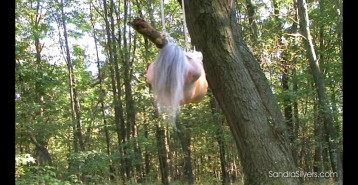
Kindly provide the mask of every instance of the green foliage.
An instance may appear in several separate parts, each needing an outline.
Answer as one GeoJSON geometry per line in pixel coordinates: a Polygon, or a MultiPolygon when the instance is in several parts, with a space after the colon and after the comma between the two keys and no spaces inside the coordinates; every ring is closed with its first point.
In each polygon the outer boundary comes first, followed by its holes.
{"type": "MultiPolygon", "coordinates": [[[[15,93],[16,119],[15,123],[16,135],[15,146],[16,152],[15,175],[17,184],[119,184],[126,182],[133,184],[161,184],[161,175],[158,151],[157,126],[164,128],[168,161],[172,184],[183,184],[185,161],[185,156],[178,133],[174,128],[158,117],[153,102],[152,91],[146,81],[147,66],[155,60],[158,50],[150,41],[146,41],[124,22],[125,12],[129,21],[141,14],[161,31],[159,1],[130,1],[127,12],[124,11],[126,4],[123,0],[114,0],[114,13],[107,17],[113,16],[115,38],[110,38],[117,46],[119,82],[122,91],[117,94],[123,106],[124,136],[116,121],[115,108],[119,103],[113,101],[113,84],[117,85],[114,67],[109,62],[109,49],[103,10],[103,2],[90,0],[82,1],[75,0],[65,1],[64,9],[74,76],[82,113],[82,133],[85,145],[85,151],[74,152],[75,131],[72,116],[69,88],[68,67],[65,61],[63,30],[60,12],[60,1],[46,0],[38,0],[24,1],[16,0],[15,33],[15,93]],[[127,38],[130,63],[130,85],[134,104],[136,129],[127,124],[128,118],[124,72],[126,67],[125,58],[124,38],[127,38]],[[40,145],[47,149],[52,158],[52,164],[38,165],[41,155],[29,135],[32,134],[40,145]],[[97,72],[97,56],[94,50],[94,34],[95,32],[99,56],[102,85],[97,72]],[[122,167],[132,172],[131,177],[122,177],[122,167]],[[36,50],[36,42],[40,43],[41,52],[36,50]],[[123,161],[130,161],[130,167],[124,166],[123,161]],[[153,12],[154,20],[150,20],[149,12],[153,12]],[[89,19],[93,17],[94,31],[89,19]],[[39,52],[42,60],[36,60],[39,52]],[[93,42],[91,46],[86,45],[87,41],[93,42]],[[125,137],[121,142],[118,137],[125,137]],[[114,171],[110,171],[111,165],[114,171]]],[[[243,38],[252,50],[267,78],[282,110],[286,107],[298,104],[299,129],[297,139],[299,155],[299,168],[304,170],[302,160],[312,165],[314,146],[328,147],[326,142],[316,139],[314,126],[319,108],[317,104],[317,97],[301,37],[297,36],[298,31],[294,30],[295,10],[291,0],[276,0],[280,15],[275,16],[270,2],[252,0],[258,28],[258,40],[255,46],[247,14],[246,1],[237,1],[237,22],[240,26],[243,38]],[[288,89],[283,88],[282,78],[285,74],[288,79],[288,89]],[[287,67],[287,74],[283,73],[283,67],[287,67]]],[[[210,102],[214,96],[210,90],[201,103],[181,106],[180,123],[189,141],[196,184],[219,184],[221,176],[219,138],[224,142],[226,169],[231,177],[241,178],[241,167],[235,142],[222,111],[214,112],[210,102]]],[[[343,143],[342,128],[343,97],[342,70],[342,48],[341,25],[342,13],[335,1],[329,0],[319,3],[312,1],[309,6],[312,34],[326,83],[326,87],[338,132],[340,151],[343,143]]],[[[180,46],[184,46],[184,39],[181,8],[178,2],[170,0],[165,5],[167,30],[180,46]]],[[[107,9],[112,5],[108,0],[107,9]]]]}
{"type": "Polygon", "coordinates": [[[78,173],[83,174],[86,179],[91,182],[102,181],[104,176],[108,176],[109,157],[107,154],[94,150],[92,151],[88,151],[76,153],[72,153],[69,158],[69,162],[70,164],[69,168],[71,169],[70,174],[73,173],[78,173]]]}
{"type": "Polygon", "coordinates": [[[29,154],[20,154],[22,155],[18,155],[15,159],[15,170],[16,184],[22,185],[23,184],[49,184],[62,185],[66,185],[71,184],[67,181],[63,181],[59,179],[56,177],[56,173],[54,167],[48,166],[40,167],[42,166],[34,166],[35,162],[35,159],[29,154]]]}

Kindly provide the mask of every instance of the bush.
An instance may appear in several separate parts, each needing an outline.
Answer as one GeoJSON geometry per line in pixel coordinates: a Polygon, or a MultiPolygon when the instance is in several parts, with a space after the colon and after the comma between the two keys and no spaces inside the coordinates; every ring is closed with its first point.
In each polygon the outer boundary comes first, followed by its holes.
{"type": "Polygon", "coordinates": [[[56,178],[56,173],[54,172],[54,168],[50,166],[34,166],[36,163],[34,158],[29,154],[22,154],[15,157],[15,181],[17,185],[22,185],[22,184],[26,185],[31,184],[41,184],[62,185],[66,185],[70,184],[68,181],[64,182],[56,178]]]}

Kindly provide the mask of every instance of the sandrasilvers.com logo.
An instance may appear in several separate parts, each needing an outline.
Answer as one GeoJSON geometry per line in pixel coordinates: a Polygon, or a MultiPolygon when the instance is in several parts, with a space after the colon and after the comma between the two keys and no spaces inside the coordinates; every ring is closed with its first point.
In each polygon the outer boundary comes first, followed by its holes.
{"type": "Polygon", "coordinates": [[[269,171],[269,177],[276,178],[313,178],[327,178],[338,177],[338,173],[336,172],[309,172],[297,171],[291,172],[287,171],[283,172],[279,172],[269,171]]]}

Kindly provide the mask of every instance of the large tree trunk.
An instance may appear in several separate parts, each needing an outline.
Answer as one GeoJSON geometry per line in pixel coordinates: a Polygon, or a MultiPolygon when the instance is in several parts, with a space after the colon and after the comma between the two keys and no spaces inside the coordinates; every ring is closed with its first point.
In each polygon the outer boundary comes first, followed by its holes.
{"type": "Polygon", "coordinates": [[[204,58],[204,66],[209,84],[225,115],[237,145],[245,176],[245,184],[299,184],[298,179],[294,178],[269,178],[270,174],[279,171],[296,171],[296,169],[290,148],[286,129],[282,115],[274,98],[262,71],[258,67],[257,62],[249,50],[239,34],[234,12],[235,4],[227,0],[223,1],[216,0],[208,2],[202,1],[186,1],[185,6],[189,32],[193,43],[199,51],[202,51],[204,58]],[[206,30],[205,35],[201,30],[206,30]]]}
{"type": "Polygon", "coordinates": [[[337,132],[334,126],[334,120],[333,122],[332,112],[330,108],[329,101],[326,90],[325,85],[324,77],[317,60],[315,51],[310,32],[309,25],[309,19],[306,1],[304,0],[297,0],[298,13],[300,18],[300,26],[301,32],[304,37],[304,45],[306,49],[306,53],[309,63],[318,95],[319,105],[320,109],[320,113],[323,119],[324,126],[327,132],[327,143],[328,141],[330,159],[333,172],[338,172],[338,178],[333,179],[338,180],[342,177],[341,168],[341,164],[338,149],[338,143],[337,132]]]}
{"type": "MultiPolygon", "coordinates": [[[[189,32],[191,35],[193,44],[203,53],[204,59],[204,67],[207,73],[208,82],[226,117],[238,148],[245,176],[245,183],[250,184],[299,184],[298,178],[269,178],[276,175],[274,172],[296,171],[297,169],[294,163],[287,136],[287,132],[283,116],[268,84],[268,82],[254,57],[239,34],[237,25],[235,22],[234,5],[227,1],[214,1],[210,3],[198,1],[189,1],[185,6],[188,23],[189,32]],[[202,30],[206,30],[205,34],[202,34],[202,30]]],[[[155,43],[157,47],[161,47],[165,42],[158,32],[148,25],[144,20],[137,19],[132,22],[132,27],[155,43]]]]}

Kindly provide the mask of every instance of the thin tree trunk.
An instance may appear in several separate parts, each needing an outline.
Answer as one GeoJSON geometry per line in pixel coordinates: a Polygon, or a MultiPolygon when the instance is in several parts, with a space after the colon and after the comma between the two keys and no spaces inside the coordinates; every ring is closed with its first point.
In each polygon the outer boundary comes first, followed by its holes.
{"type": "MultiPolygon", "coordinates": [[[[109,126],[106,119],[104,102],[105,92],[104,88],[103,87],[103,81],[102,77],[101,68],[98,51],[97,38],[94,26],[94,23],[93,18],[91,13],[91,23],[91,24],[93,32],[93,35],[95,46],[96,55],[98,72],[98,77],[100,88],[100,93],[99,97],[101,106],[102,117],[104,128],[105,136],[106,140],[106,144],[107,152],[108,156],[111,156],[111,150],[110,141],[110,137],[108,128],[109,126]]],[[[109,163],[110,180],[114,180],[115,176],[115,172],[114,168],[112,164],[112,160],[110,158],[109,163]]],[[[91,12],[92,12],[92,5],[90,5],[91,12]]]]}
{"type": "MultiPolygon", "coordinates": [[[[295,138],[294,129],[292,104],[291,103],[291,97],[287,94],[284,98],[283,102],[284,106],[284,115],[288,130],[288,135],[290,142],[290,143],[292,150],[293,153],[297,153],[296,152],[295,140],[298,138],[295,138]]],[[[290,91],[289,86],[289,69],[287,62],[288,62],[287,59],[286,53],[283,53],[282,62],[281,60],[282,68],[282,80],[281,78],[282,86],[282,87],[285,93],[290,91]]],[[[297,160],[294,157],[295,161],[297,160]]]]}
{"type": "MultiPolygon", "coordinates": [[[[122,142],[122,144],[129,142],[130,138],[130,128],[128,124],[128,119],[125,126],[122,98],[122,90],[121,79],[119,71],[119,62],[124,58],[120,56],[122,55],[118,55],[118,50],[120,51],[121,40],[119,39],[118,46],[118,48],[115,39],[116,41],[115,32],[114,13],[115,9],[113,0],[111,0],[110,9],[111,30],[112,44],[112,49],[113,59],[116,77],[117,86],[118,106],[119,117],[121,121],[121,131],[123,135],[122,142]]],[[[130,179],[132,175],[132,167],[131,162],[132,161],[127,158],[124,159],[125,163],[125,170],[127,179],[130,179]]],[[[128,153],[127,152],[130,147],[124,144],[123,148],[123,154],[124,156],[128,153]]],[[[124,13],[127,14],[127,10],[124,10],[124,13]]],[[[117,25],[120,26],[120,23],[118,21],[117,25]]],[[[125,31],[122,35],[125,36],[125,31]]],[[[117,36],[120,38],[122,36],[121,35],[117,36]]],[[[120,31],[120,27],[118,28],[120,31]]]]}
{"type": "MultiPolygon", "coordinates": [[[[150,170],[150,163],[151,157],[150,159],[150,154],[148,147],[145,147],[144,150],[145,150],[144,155],[144,179],[145,177],[146,179],[149,174],[150,170]]],[[[144,117],[145,117],[144,124],[144,137],[147,139],[149,139],[149,136],[148,125],[146,117],[148,116],[145,112],[147,111],[145,109],[144,111],[144,115],[145,113],[144,117]]]]}
{"type": "Polygon", "coordinates": [[[229,175],[226,169],[226,161],[225,156],[226,156],[224,139],[223,136],[223,131],[222,124],[224,123],[224,119],[220,118],[220,116],[218,115],[220,112],[220,108],[218,103],[213,96],[210,101],[213,116],[218,128],[216,132],[216,138],[219,146],[220,158],[221,171],[222,179],[222,184],[224,185],[229,183],[229,175]]]}
{"type": "MultiPolygon", "coordinates": [[[[306,159],[306,143],[305,145],[306,141],[306,137],[305,133],[307,132],[306,129],[306,125],[305,123],[301,125],[301,133],[302,133],[300,141],[301,148],[299,156],[299,167],[300,165],[303,172],[308,172],[308,170],[307,163],[305,159],[306,159]]],[[[304,179],[305,181],[304,177],[300,179],[303,183],[304,179]]]]}
{"type": "MultiPolygon", "coordinates": [[[[167,151],[165,145],[165,131],[163,127],[158,123],[156,125],[156,135],[157,141],[158,155],[159,159],[162,184],[165,185],[169,185],[169,168],[167,158],[167,151]]],[[[158,113],[157,112],[155,117],[158,117],[158,113]]]]}
{"type": "MultiPolygon", "coordinates": [[[[145,148],[144,165],[144,171],[145,177],[147,177],[150,171],[150,154],[147,147],[145,148]]],[[[148,60],[149,52],[149,43],[147,38],[145,38],[145,53],[144,57],[146,62],[148,65],[149,67],[149,58],[148,60]]],[[[147,121],[145,118],[144,129],[144,136],[147,140],[149,137],[148,124],[145,122],[147,121]]],[[[146,110],[142,111],[144,112],[146,112],[146,110]]],[[[150,87],[148,87],[149,90],[150,87]]],[[[145,113],[143,114],[147,115],[145,113]]],[[[149,86],[149,84],[147,85],[149,86]]]]}
{"type": "Polygon", "coordinates": [[[322,130],[324,130],[322,126],[321,127],[321,122],[322,120],[319,114],[319,107],[315,100],[314,107],[314,139],[315,137],[314,144],[314,154],[313,159],[314,157],[313,164],[313,171],[316,172],[322,172],[322,156],[321,158],[322,149],[321,145],[323,140],[321,140],[322,136],[322,130]]]}
{"type": "Polygon", "coordinates": [[[248,18],[250,27],[251,37],[253,41],[253,46],[255,47],[257,45],[258,41],[258,28],[256,22],[256,9],[253,4],[252,1],[253,0],[246,0],[246,5],[248,14],[248,18]]]}
{"type": "MultiPolygon", "coordinates": [[[[295,140],[293,132],[294,126],[293,127],[292,112],[291,97],[289,96],[285,96],[283,100],[284,108],[284,116],[285,120],[288,130],[288,136],[293,153],[295,152],[294,140],[295,140]]],[[[284,92],[288,92],[289,90],[289,74],[288,57],[288,53],[284,50],[281,54],[282,58],[281,62],[282,72],[282,77],[281,81],[284,92]]],[[[279,10],[278,4],[276,0],[273,0],[272,2],[274,10],[274,18],[276,27],[277,35],[278,45],[281,45],[282,41],[283,33],[281,27],[281,21],[279,17],[280,11],[279,10]]]]}
{"type": "Polygon", "coordinates": [[[32,135],[31,131],[29,131],[28,134],[32,143],[37,147],[35,149],[39,160],[38,161],[39,165],[42,166],[50,165],[51,167],[53,164],[52,157],[48,150],[44,145],[43,143],[39,143],[36,138],[32,135]]]}
{"type": "MultiPolygon", "coordinates": [[[[78,138],[79,146],[81,151],[84,151],[84,144],[82,134],[82,118],[80,104],[78,95],[76,87],[76,81],[73,73],[73,69],[70,51],[69,48],[67,31],[65,17],[63,8],[64,6],[63,0],[61,0],[61,18],[62,22],[65,41],[66,56],[66,60],[68,68],[68,72],[70,88],[71,104],[72,112],[73,121],[77,122],[76,123],[76,128],[75,133],[77,140],[78,138]]],[[[77,147],[76,148],[77,143],[76,145],[75,143],[75,152],[77,147]]]]}
{"type": "Polygon", "coordinates": [[[171,137],[169,129],[169,125],[168,124],[164,124],[166,125],[163,125],[165,138],[164,143],[165,143],[165,147],[167,154],[168,167],[169,173],[168,171],[169,181],[175,180],[174,179],[174,164],[173,153],[173,149],[170,143],[171,137]]]}
{"type": "Polygon", "coordinates": [[[110,67],[111,81],[113,97],[113,101],[112,106],[114,106],[115,118],[114,123],[115,121],[116,130],[118,138],[118,145],[120,149],[120,153],[122,157],[121,160],[120,175],[123,181],[125,181],[125,173],[126,167],[124,159],[123,161],[123,156],[125,156],[125,152],[123,148],[124,147],[120,147],[122,143],[126,142],[125,141],[125,135],[124,122],[123,113],[120,106],[121,106],[121,101],[119,101],[119,96],[117,90],[119,87],[115,86],[121,83],[118,82],[119,79],[116,80],[115,76],[119,76],[118,71],[118,66],[116,66],[116,60],[114,60],[113,53],[113,48],[112,42],[114,38],[113,38],[111,33],[110,32],[110,26],[108,21],[107,4],[106,0],[103,0],[104,8],[104,16],[106,28],[107,40],[107,51],[108,51],[110,67]]]}
{"type": "MultiPolygon", "coordinates": [[[[124,30],[122,35],[123,37],[123,50],[122,59],[124,67],[124,75],[125,95],[126,109],[127,117],[126,115],[127,121],[127,126],[126,124],[127,130],[127,140],[130,140],[131,137],[135,139],[132,146],[134,151],[138,154],[139,154],[141,160],[141,155],[138,143],[136,137],[136,128],[137,126],[135,120],[135,115],[136,115],[134,102],[132,94],[132,90],[131,81],[132,80],[131,75],[132,62],[130,62],[131,60],[131,52],[134,55],[136,47],[135,45],[135,41],[136,39],[134,37],[134,43],[128,45],[128,41],[130,44],[131,40],[131,35],[130,30],[128,34],[126,29],[127,25],[128,15],[132,9],[129,6],[129,2],[127,1],[128,0],[124,1],[124,9],[123,30],[124,30]],[[131,51],[131,47],[129,47],[133,45],[133,51],[131,51]]],[[[131,167],[132,171],[133,172],[137,171],[137,172],[141,173],[141,168],[137,165],[135,169],[137,170],[132,169],[133,168],[131,164],[129,164],[131,167]]]]}
{"type": "MultiPolygon", "coordinates": [[[[43,132],[37,132],[35,138],[29,130],[28,134],[30,137],[30,141],[35,145],[35,149],[36,157],[37,161],[40,166],[52,165],[52,158],[47,148],[48,142],[43,132]]],[[[40,35],[39,35],[42,30],[39,26],[41,19],[42,15],[41,14],[41,9],[40,1],[38,0],[36,2],[36,13],[35,17],[31,17],[30,22],[32,26],[32,33],[34,37],[34,41],[36,52],[36,60],[35,67],[37,71],[41,72],[42,64],[42,60],[41,53],[43,45],[41,45],[40,39],[40,35]]],[[[39,109],[37,113],[38,119],[34,120],[38,122],[45,123],[44,118],[44,110],[43,106],[45,105],[42,87],[44,84],[40,81],[36,81],[35,86],[35,92],[37,93],[36,100],[39,106],[39,109]]],[[[42,78],[42,73],[35,73],[40,75],[42,78]]],[[[32,9],[32,2],[31,7],[32,9]]]]}
{"type": "MultiPolygon", "coordinates": [[[[298,107],[298,102],[296,97],[293,102],[292,108],[293,114],[293,124],[294,130],[293,128],[294,147],[293,155],[296,165],[298,165],[298,158],[299,144],[298,146],[299,141],[298,137],[300,126],[300,121],[298,107]]],[[[297,94],[298,90],[298,82],[296,69],[297,67],[297,58],[296,55],[293,59],[293,65],[294,65],[292,69],[292,78],[293,88],[292,88],[294,93],[297,94]]],[[[297,11],[295,11],[294,20],[295,20],[292,26],[291,33],[297,33],[298,29],[298,16],[297,11]]],[[[297,40],[296,36],[293,40],[292,46],[294,51],[298,50],[297,41],[297,40]]],[[[293,0],[294,6],[295,10],[296,8],[296,0],[293,0]]]]}
{"type": "Polygon", "coordinates": [[[178,135],[184,154],[184,172],[186,183],[189,185],[193,185],[194,183],[194,176],[193,172],[191,156],[190,143],[190,137],[187,130],[181,126],[183,122],[180,119],[179,115],[176,116],[175,125],[176,129],[175,130],[178,135]]]}
{"type": "Polygon", "coordinates": [[[337,36],[340,42],[340,50],[339,55],[340,53],[341,62],[343,62],[343,0],[335,0],[335,4],[338,16],[337,15],[338,20],[337,20],[338,22],[336,30],[337,30],[337,36]]]}
{"type": "Polygon", "coordinates": [[[317,60],[312,39],[310,32],[309,25],[309,19],[306,1],[304,0],[298,0],[297,3],[300,20],[300,26],[301,32],[304,37],[303,42],[304,40],[304,45],[306,49],[306,54],[309,61],[310,68],[312,73],[318,96],[320,109],[321,110],[320,114],[322,115],[324,122],[324,126],[327,133],[327,140],[329,148],[330,159],[333,172],[338,173],[338,178],[336,177],[332,178],[336,181],[338,181],[342,178],[341,167],[341,163],[339,154],[338,149],[338,143],[337,132],[334,126],[334,122],[333,120],[325,85],[324,77],[320,67],[317,60]]]}

